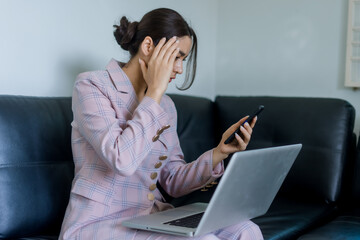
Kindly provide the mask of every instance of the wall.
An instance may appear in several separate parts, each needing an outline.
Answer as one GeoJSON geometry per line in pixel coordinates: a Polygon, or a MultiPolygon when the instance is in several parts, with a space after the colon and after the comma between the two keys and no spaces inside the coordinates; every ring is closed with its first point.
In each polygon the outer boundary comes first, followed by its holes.
{"type": "Polygon", "coordinates": [[[354,132],[359,133],[360,129],[360,90],[354,91],[353,89],[344,87],[345,73],[345,62],[348,0],[258,0],[254,1],[242,0],[226,0],[219,3],[218,34],[216,94],[225,95],[249,95],[331,97],[347,99],[356,109],[357,114],[354,132]]]}
{"type": "MultiPolygon", "coordinates": [[[[197,79],[192,88],[184,94],[198,95],[211,98],[215,95],[215,57],[217,13],[217,0],[200,0],[194,1],[188,0],[178,1],[156,0],[149,1],[145,0],[75,0],[54,1],[42,0],[0,0],[0,7],[0,66],[0,94],[32,95],[41,96],[71,96],[73,83],[78,73],[91,70],[104,69],[110,59],[114,58],[123,61],[128,61],[128,54],[118,46],[113,36],[113,25],[118,23],[121,17],[125,14],[130,20],[139,21],[145,13],[155,8],[162,7],[172,8],[180,12],[196,31],[199,38],[199,62],[197,79]]],[[[169,87],[169,92],[178,92],[174,83],[169,87]]],[[[181,86],[181,77],[176,85],[181,86]]]]}
{"type": "MultiPolygon", "coordinates": [[[[179,11],[196,31],[199,38],[199,57],[197,78],[192,88],[185,92],[179,92],[172,83],[168,89],[169,93],[181,93],[212,98],[216,95],[264,95],[334,97],[346,99],[355,106],[358,113],[360,113],[360,90],[356,91],[344,87],[347,14],[347,0],[245,0],[185,0],[181,1],[159,0],[79,0],[75,1],[21,0],[0,0],[0,94],[32,95],[39,96],[70,96],[75,78],[78,73],[85,71],[104,68],[110,58],[126,61],[128,56],[116,43],[112,34],[112,25],[117,23],[122,15],[126,15],[132,20],[139,20],[147,11],[159,7],[169,7],[179,11]]],[[[357,113],[355,132],[360,132],[360,114],[357,113]]],[[[182,79],[177,79],[180,86],[182,79]]]]}

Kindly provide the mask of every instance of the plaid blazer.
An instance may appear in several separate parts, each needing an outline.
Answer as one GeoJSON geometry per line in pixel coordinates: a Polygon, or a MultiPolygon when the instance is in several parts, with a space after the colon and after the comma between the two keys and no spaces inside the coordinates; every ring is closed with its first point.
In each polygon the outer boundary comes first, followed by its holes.
{"type": "Polygon", "coordinates": [[[172,100],[164,94],[160,105],[148,96],[139,102],[130,81],[116,60],[112,59],[104,71],[87,72],[80,74],[75,82],[72,101],[73,118],[72,127],[72,147],[75,166],[75,175],[72,186],[69,202],[64,219],[59,239],[108,239],[112,238],[123,239],[132,239],[136,231],[121,226],[121,221],[137,216],[172,208],[170,204],[164,202],[164,198],[156,187],[157,180],[168,194],[175,197],[181,196],[200,188],[218,178],[225,170],[222,162],[212,170],[212,150],[207,151],[196,160],[188,164],[183,159],[183,155],[176,130],[177,118],[176,109],[172,100]]]}

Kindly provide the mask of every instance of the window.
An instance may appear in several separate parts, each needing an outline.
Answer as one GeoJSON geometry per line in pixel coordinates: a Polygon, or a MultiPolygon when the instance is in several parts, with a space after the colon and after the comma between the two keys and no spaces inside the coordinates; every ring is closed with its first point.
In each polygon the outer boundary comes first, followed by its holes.
{"type": "Polygon", "coordinates": [[[345,87],[352,87],[356,88],[360,87],[360,0],[349,0],[348,23],[347,45],[346,60],[346,66],[345,87]]]}

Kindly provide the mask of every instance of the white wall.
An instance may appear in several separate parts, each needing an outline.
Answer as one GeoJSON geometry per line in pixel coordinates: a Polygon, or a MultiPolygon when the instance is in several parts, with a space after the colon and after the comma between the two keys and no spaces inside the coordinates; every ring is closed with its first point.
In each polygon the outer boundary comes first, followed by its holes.
{"type": "Polygon", "coordinates": [[[344,87],[347,20],[348,0],[259,0],[254,1],[244,0],[224,0],[219,5],[218,29],[216,94],[227,95],[305,96],[342,98],[350,102],[358,110],[355,124],[355,131],[358,135],[360,129],[360,90],[355,91],[344,87]]]}
{"type": "MultiPolygon", "coordinates": [[[[198,74],[193,87],[185,92],[179,92],[172,83],[167,92],[203,96],[213,99],[215,95],[250,95],[307,96],[333,97],[346,99],[360,112],[360,90],[356,91],[344,87],[346,30],[347,18],[347,0],[195,0],[184,0],[180,1],[168,0],[78,0],[74,1],[36,0],[0,0],[0,94],[47,96],[70,96],[76,75],[80,72],[104,68],[111,57],[125,61],[129,58],[116,43],[112,34],[112,25],[118,23],[121,16],[126,15],[132,20],[140,20],[144,13],[158,7],[170,7],[180,12],[190,23],[197,33],[199,40],[198,74]]],[[[360,114],[357,113],[355,132],[360,132],[360,114]]]]}
{"type": "MultiPolygon", "coordinates": [[[[194,1],[188,0],[178,1],[156,0],[149,1],[145,0],[78,0],[74,1],[68,0],[61,1],[49,0],[0,0],[0,94],[32,95],[41,96],[70,96],[72,92],[72,87],[77,74],[84,71],[103,69],[112,57],[127,62],[128,54],[118,46],[113,36],[113,25],[118,23],[121,17],[125,14],[131,20],[139,21],[145,13],[155,8],[162,7],[172,8],[180,12],[195,30],[199,36],[199,59],[197,80],[190,90],[182,93],[202,96],[212,98],[215,94],[215,57],[217,13],[217,0],[200,0],[194,1]]],[[[169,92],[178,92],[173,83],[170,87],[169,92]]],[[[181,86],[182,79],[179,79],[177,85],[181,86]]]]}

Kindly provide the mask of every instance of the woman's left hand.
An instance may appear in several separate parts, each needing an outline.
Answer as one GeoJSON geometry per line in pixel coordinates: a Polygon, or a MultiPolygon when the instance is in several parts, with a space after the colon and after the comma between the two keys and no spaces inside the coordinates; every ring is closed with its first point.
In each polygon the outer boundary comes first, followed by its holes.
{"type": "Polygon", "coordinates": [[[222,138],[218,146],[214,149],[213,154],[213,167],[214,167],[220,162],[226,158],[227,158],[229,154],[240,151],[245,150],[251,138],[252,133],[253,131],[253,127],[254,127],[257,120],[257,116],[252,120],[250,124],[246,122],[242,128],[241,124],[248,118],[248,116],[241,119],[241,120],[234,124],[229,128],[228,128],[222,136],[222,138]],[[241,138],[238,134],[235,134],[235,138],[231,143],[227,144],[224,143],[227,138],[240,127],[240,131],[242,136],[241,138]]]}

